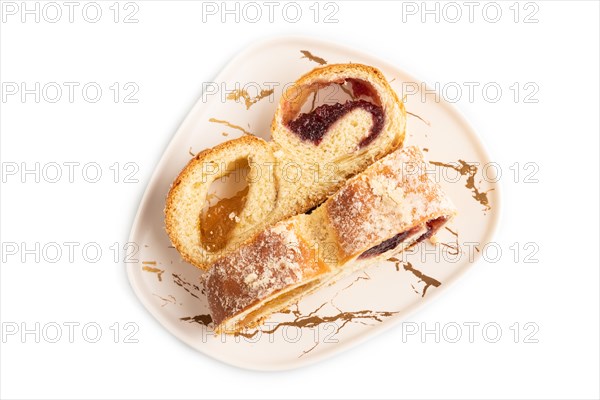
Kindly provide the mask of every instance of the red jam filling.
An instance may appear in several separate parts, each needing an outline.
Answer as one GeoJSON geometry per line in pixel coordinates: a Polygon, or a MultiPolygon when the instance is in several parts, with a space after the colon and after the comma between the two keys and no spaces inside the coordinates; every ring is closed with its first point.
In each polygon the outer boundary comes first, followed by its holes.
{"type": "Polygon", "coordinates": [[[361,140],[358,147],[363,147],[368,145],[379,136],[384,124],[384,115],[382,107],[376,105],[364,100],[352,100],[343,104],[339,103],[330,105],[326,104],[320,106],[308,113],[302,113],[294,120],[287,123],[288,128],[302,139],[310,141],[318,146],[326,133],[335,122],[349,112],[357,108],[361,108],[370,113],[371,113],[373,122],[368,135],[361,140]]]}
{"type": "Polygon", "coordinates": [[[420,230],[420,227],[415,227],[411,229],[398,234],[394,236],[367,250],[358,257],[358,259],[363,259],[375,256],[386,252],[397,247],[400,244],[408,237],[420,230]]]}
{"type": "Polygon", "coordinates": [[[350,83],[352,87],[352,91],[354,98],[360,98],[361,96],[372,97],[373,97],[373,94],[374,90],[368,85],[362,81],[357,79],[347,79],[347,82],[351,82],[350,83]]]}
{"type": "Polygon", "coordinates": [[[446,222],[449,219],[445,216],[442,216],[435,219],[431,220],[426,223],[427,228],[427,232],[426,232],[417,239],[415,243],[417,243],[429,238],[435,234],[446,222]]]}
{"type": "MultiPolygon", "coordinates": [[[[357,259],[363,259],[376,256],[384,253],[395,248],[403,242],[408,237],[413,235],[421,229],[421,226],[417,226],[396,235],[367,250],[360,255],[357,259]]],[[[439,230],[444,225],[447,220],[447,217],[444,216],[431,220],[426,223],[427,231],[418,238],[415,242],[415,244],[429,238],[439,230]]]]}

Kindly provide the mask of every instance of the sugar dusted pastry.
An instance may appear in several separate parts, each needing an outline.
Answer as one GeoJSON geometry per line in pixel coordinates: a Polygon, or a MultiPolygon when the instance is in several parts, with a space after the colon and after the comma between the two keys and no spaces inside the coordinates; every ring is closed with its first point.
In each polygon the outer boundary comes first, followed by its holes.
{"type": "Polygon", "coordinates": [[[234,333],[259,324],[272,313],[284,308],[330,281],[388,258],[433,235],[455,215],[455,208],[438,184],[426,174],[427,166],[419,149],[414,146],[397,150],[372,165],[360,174],[348,180],[342,188],[309,214],[298,215],[273,225],[241,245],[238,249],[224,256],[213,263],[206,279],[206,290],[213,320],[219,332],[234,333]]]}

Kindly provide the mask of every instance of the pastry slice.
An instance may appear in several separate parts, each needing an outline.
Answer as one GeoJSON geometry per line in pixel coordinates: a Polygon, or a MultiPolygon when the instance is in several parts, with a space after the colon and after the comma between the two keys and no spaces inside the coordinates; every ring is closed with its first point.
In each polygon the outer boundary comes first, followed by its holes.
{"type": "Polygon", "coordinates": [[[271,128],[274,146],[280,149],[279,190],[278,204],[274,212],[275,220],[302,213],[322,202],[340,188],[348,178],[362,171],[374,162],[402,145],[405,136],[406,114],[404,106],[379,70],[373,67],[359,64],[338,64],[318,68],[298,79],[283,95],[276,111],[271,128]]]}
{"type": "Polygon", "coordinates": [[[342,188],[311,213],[299,215],[273,225],[213,264],[206,278],[206,291],[212,316],[217,332],[236,333],[259,324],[272,313],[287,307],[326,283],[390,257],[419,242],[431,237],[455,215],[456,210],[439,185],[426,174],[427,166],[419,149],[415,147],[397,150],[371,166],[362,173],[348,180],[342,188]]]}

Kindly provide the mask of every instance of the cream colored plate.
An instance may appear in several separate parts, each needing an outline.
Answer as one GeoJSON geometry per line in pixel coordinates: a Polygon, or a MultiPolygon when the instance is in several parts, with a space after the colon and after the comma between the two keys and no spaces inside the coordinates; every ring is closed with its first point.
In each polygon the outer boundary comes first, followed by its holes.
{"type": "Polygon", "coordinates": [[[372,56],[335,44],[299,37],[288,37],[261,42],[245,50],[231,61],[206,89],[205,93],[219,92],[198,101],[174,136],[158,165],[144,196],[131,231],[130,241],[139,245],[139,250],[126,265],[130,283],[143,304],[173,335],[206,355],[239,367],[262,370],[277,370],[293,368],[322,359],[343,350],[396,324],[421,305],[438,295],[479,258],[482,247],[490,241],[499,216],[499,191],[493,181],[494,167],[485,168],[489,159],[477,135],[460,114],[450,105],[432,95],[423,100],[420,93],[407,96],[408,126],[405,145],[418,145],[425,149],[426,159],[440,163],[433,171],[460,211],[458,217],[439,236],[436,253],[430,253],[434,246],[427,243],[428,253],[420,248],[399,262],[386,262],[349,277],[306,298],[288,312],[275,314],[265,325],[242,336],[213,336],[205,295],[199,282],[201,271],[182,261],[171,245],[164,230],[163,213],[165,197],[172,181],[194,153],[243,134],[242,129],[268,139],[270,123],[283,87],[325,60],[329,63],[363,63],[380,68],[400,97],[407,86],[410,92],[421,83],[398,68],[372,56]],[[240,89],[246,88],[253,101],[260,88],[275,87],[273,95],[261,99],[247,108],[245,102],[228,99],[222,91],[236,89],[236,81],[240,89]],[[471,246],[464,245],[471,242],[480,244],[471,246]]]}

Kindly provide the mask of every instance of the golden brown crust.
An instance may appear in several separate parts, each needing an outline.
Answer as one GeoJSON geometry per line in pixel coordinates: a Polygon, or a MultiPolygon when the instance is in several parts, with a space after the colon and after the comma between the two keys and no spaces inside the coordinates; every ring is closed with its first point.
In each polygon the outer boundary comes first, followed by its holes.
{"type": "MultiPolygon", "coordinates": [[[[179,174],[172,184],[166,199],[165,211],[165,227],[172,244],[178,251],[184,260],[202,269],[207,269],[209,265],[206,261],[213,261],[201,251],[198,227],[199,211],[196,215],[182,217],[178,210],[181,205],[186,194],[182,193],[183,184],[190,186],[199,182],[191,177],[199,172],[203,164],[220,159],[224,153],[238,153],[240,149],[248,149],[270,151],[269,144],[261,138],[247,135],[220,144],[212,148],[205,149],[192,158],[179,174]],[[183,226],[190,223],[190,219],[194,219],[194,229],[198,236],[195,248],[189,246],[189,243],[184,243],[182,230],[189,234],[189,227],[183,226]]],[[[206,190],[213,181],[207,180],[201,184],[206,190]]],[[[202,200],[203,204],[206,193],[205,192],[202,200]]]]}

